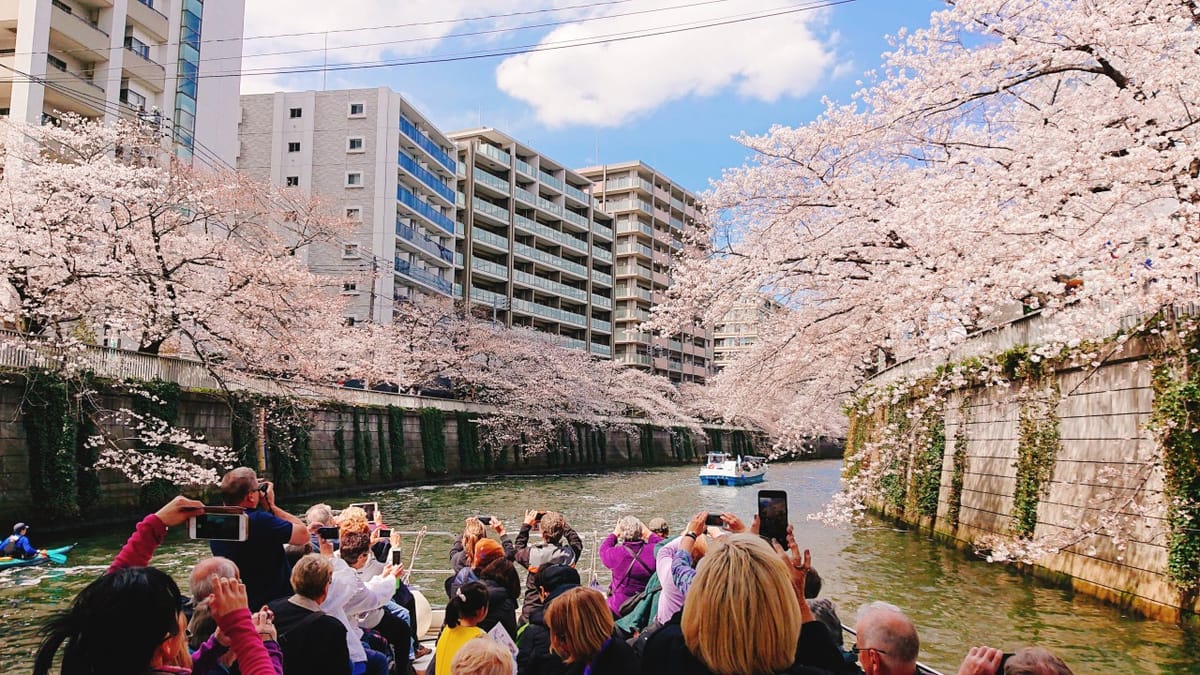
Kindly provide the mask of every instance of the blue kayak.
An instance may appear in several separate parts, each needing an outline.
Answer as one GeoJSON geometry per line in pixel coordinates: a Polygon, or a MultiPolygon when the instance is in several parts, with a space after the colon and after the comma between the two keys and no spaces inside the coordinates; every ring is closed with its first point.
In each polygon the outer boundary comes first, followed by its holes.
{"type": "Polygon", "coordinates": [[[27,559],[15,558],[4,556],[0,556],[0,570],[18,567],[25,567],[42,565],[48,563],[65,564],[67,560],[67,553],[74,548],[75,544],[72,545],[46,550],[47,555],[43,556],[39,555],[35,557],[27,559]]]}

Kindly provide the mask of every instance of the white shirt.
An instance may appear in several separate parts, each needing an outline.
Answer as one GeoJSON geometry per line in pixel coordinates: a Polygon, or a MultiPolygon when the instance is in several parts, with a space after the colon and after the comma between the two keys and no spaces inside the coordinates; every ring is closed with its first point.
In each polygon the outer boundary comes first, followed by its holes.
{"type": "Polygon", "coordinates": [[[349,617],[381,607],[390,600],[395,589],[395,578],[388,576],[376,576],[365,582],[359,578],[357,571],[349,566],[340,556],[335,555],[333,559],[334,572],[327,596],[321,607],[324,612],[338,619],[346,629],[346,636],[351,662],[356,663],[366,662],[366,654],[361,642],[362,632],[355,621],[351,621],[349,617]]]}

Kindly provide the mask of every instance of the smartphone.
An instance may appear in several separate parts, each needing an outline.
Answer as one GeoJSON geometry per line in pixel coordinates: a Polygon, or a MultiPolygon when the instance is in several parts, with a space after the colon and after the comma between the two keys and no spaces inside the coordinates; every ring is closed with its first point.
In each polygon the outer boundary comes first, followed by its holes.
{"type": "Polygon", "coordinates": [[[379,538],[384,539],[390,538],[392,530],[387,528],[379,528],[377,531],[379,538]]]}
{"type": "Polygon", "coordinates": [[[767,539],[776,541],[786,549],[787,545],[786,539],[788,523],[787,497],[786,492],[777,490],[760,490],[758,497],[759,535],[767,539]]]}
{"type": "Polygon", "coordinates": [[[402,550],[398,549],[391,549],[391,564],[394,566],[400,565],[403,563],[402,554],[402,550]]]}
{"type": "Polygon", "coordinates": [[[709,512],[706,521],[706,526],[722,527],[725,525],[720,512],[709,512]]]}
{"type": "Polygon", "coordinates": [[[193,539],[202,539],[228,541],[246,541],[248,537],[248,516],[244,513],[205,513],[189,518],[188,524],[189,537],[193,539]]]}
{"type": "Polygon", "coordinates": [[[540,529],[540,524],[546,512],[544,511],[538,511],[536,515],[533,523],[530,529],[540,529]]]}
{"type": "Polygon", "coordinates": [[[351,504],[350,507],[357,507],[361,508],[365,511],[368,521],[375,522],[376,520],[377,503],[373,502],[368,503],[359,503],[351,504]]]}
{"type": "Polygon", "coordinates": [[[335,527],[322,527],[318,529],[318,537],[325,540],[332,541],[339,539],[339,528],[335,527]]]}
{"type": "Polygon", "coordinates": [[[490,525],[492,518],[489,516],[476,516],[476,519],[481,523],[485,525],[490,525]]]}

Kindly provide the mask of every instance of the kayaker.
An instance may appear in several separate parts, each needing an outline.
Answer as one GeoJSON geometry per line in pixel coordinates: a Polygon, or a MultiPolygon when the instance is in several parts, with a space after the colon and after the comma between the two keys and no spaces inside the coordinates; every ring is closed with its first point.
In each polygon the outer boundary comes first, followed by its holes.
{"type": "Polygon", "coordinates": [[[26,535],[29,526],[21,521],[14,525],[12,534],[5,541],[0,554],[17,559],[30,559],[36,557],[46,557],[47,553],[45,549],[40,550],[32,547],[26,535]]]}

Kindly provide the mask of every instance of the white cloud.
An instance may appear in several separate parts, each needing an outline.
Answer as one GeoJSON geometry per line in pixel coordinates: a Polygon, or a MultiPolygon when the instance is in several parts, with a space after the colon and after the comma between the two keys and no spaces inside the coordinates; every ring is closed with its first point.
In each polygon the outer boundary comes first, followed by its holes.
{"type": "MultiPolygon", "coordinates": [[[[811,92],[836,64],[832,37],[819,38],[814,29],[821,29],[827,17],[824,11],[802,12],[627,41],[529,53],[507,58],[496,70],[497,86],[504,92],[531,105],[540,121],[554,128],[573,124],[616,126],[674,100],[690,96],[711,96],[731,90],[741,96],[771,102],[785,96],[802,96],[811,92]]],[[[542,45],[574,40],[591,40],[602,36],[724,20],[732,17],[769,13],[787,5],[779,0],[733,0],[646,14],[570,24],[556,29],[543,38],[542,45]]],[[[636,7],[679,7],[680,0],[649,0],[636,7]]],[[[629,5],[615,5],[605,11],[611,16],[630,12],[629,5]]],[[[792,6],[811,5],[811,0],[792,0],[792,6]]]]}

